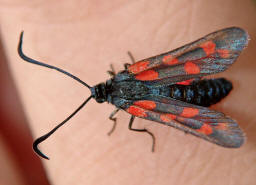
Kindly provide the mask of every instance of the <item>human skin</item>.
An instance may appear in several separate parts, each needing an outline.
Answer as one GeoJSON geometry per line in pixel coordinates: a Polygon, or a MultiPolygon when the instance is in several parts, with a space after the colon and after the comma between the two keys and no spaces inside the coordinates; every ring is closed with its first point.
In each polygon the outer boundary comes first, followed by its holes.
{"type": "Polygon", "coordinates": [[[223,112],[236,120],[247,135],[247,142],[240,149],[229,149],[218,146],[175,129],[157,123],[136,118],[134,124],[135,128],[146,128],[155,134],[156,140],[156,149],[155,153],[150,152],[152,141],[149,135],[133,132],[127,129],[130,116],[126,113],[120,112],[117,116],[118,125],[114,133],[109,138],[106,133],[111,129],[112,123],[108,117],[115,107],[106,103],[98,104],[93,100],[60,130],[40,146],[41,150],[50,157],[50,161],[44,160],[45,169],[52,184],[90,184],[133,185],[202,184],[254,184],[256,169],[256,128],[254,111],[256,107],[255,101],[256,91],[255,83],[256,75],[255,71],[256,65],[255,60],[256,8],[254,3],[248,0],[184,1],[155,1],[151,0],[143,1],[80,1],[54,0],[50,1],[0,0],[0,8],[1,32],[12,72],[32,131],[35,138],[44,134],[74,111],[90,94],[89,90],[67,77],[51,70],[23,62],[17,55],[16,48],[20,31],[24,29],[24,53],[33,58],[63,68],[92,85],[105,81],[109,76],[106,72],[112,63],[117,71],[123,69],[123,64],[130,61],[126,51],[131,51],[136,60],[156,55],[176,48],[199,38],[209,33],[226,27],[237,26],[244,28],[250,34],[251,40],[248,47],[229,70],[219,75],[230,79],[233,83],[234,89],[226,99],[212,108],[223,112]]]}

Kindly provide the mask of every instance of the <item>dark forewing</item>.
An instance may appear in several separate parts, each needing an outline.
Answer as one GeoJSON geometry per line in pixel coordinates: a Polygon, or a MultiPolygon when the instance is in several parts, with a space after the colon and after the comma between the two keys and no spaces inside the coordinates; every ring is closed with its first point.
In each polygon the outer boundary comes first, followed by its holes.
{"type": "Polygon", "coordinates": [[[190,104],[180,101],[175,100],[171,98],[162,97],[158,96],[151,95],[146,98],[142,100],[134,101],[118,99],[115,100],[115,104],[119,106],[129,113],[135,116],[165,124],[166,125],[174,127],[209,141],[225,147],[238,148],[243,144],[244,140],[244,135],[238,124],[233,120],[220,112],[214,111],[207,108],[190,104]]]}
{"type": "Polygon", "coordinates": [[[174,83],[191,79],[215,73],[221,72],[225,70],[234,62],[241,52],[248,44],[248,34],[243,30],[236,27],[232,27],[221,30],[212,33],[198,40],[179,48],[169,52],[153,57],[139,61],[134,64],[128,67],[128,71],[136,80],[153,82],[157,81],[158,84],[174,83]]]}

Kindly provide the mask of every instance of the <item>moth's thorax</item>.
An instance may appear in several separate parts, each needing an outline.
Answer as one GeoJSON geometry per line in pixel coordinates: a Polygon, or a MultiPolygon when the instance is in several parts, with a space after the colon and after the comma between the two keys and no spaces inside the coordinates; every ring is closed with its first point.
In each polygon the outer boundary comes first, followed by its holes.
{"type": "Polygon", "coordinates": [[[112,97],[117,97],[128,100],[133,100],[140,99],[149,94],[149,89],[144,83],[137,81],[133,81],[127,80],[129,81],[121,81],[115,82],[117,81],[112,81],[111,87],[109,93],[110,93],[112,97]]]}

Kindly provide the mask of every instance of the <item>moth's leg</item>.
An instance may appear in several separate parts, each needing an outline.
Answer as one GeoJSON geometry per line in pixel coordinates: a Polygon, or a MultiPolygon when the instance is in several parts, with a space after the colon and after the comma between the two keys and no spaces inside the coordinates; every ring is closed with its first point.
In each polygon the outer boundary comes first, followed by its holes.
{"type": "Polygon", "coordinates": [[[128,67],[132,64],[126,63],[124,65],[125,70],[128,70],[128,67]]]}
{"type": "Polygon", "coordinates": [[[110,64],[110,66],[111,70],[108,70],[107,73],[112,77],[113,77],[117,74],[116,73],[112,64],[110,64]]]}
{"type": "Polygon", "coordinates": [[[121,109],[117,109],[115,110],[110,114],[109,119],[113,121],[114,122],[112,128],[108,133],[109,136],[112,134],[116,127],[117,122],[116,124],[116,118],[114,118],[115,114],[121,109]]]}
{"type": "Polygon", "coordinates": [[[132,128],[132,125],[134,121],[135,117],[136,116],[131,116],[131,118],[129,124],[129,129],[133,131],[141,132],[145,132],[149,134],[152,138],[152,152],[154,152],[155,146],[155,137],[151,132],[146,129],[136,129],[132,128]]]}
{"type": "Polygon", "coordinates": [[[134,57],[133,56],[129,50],[128,53],[128,54],[133,64],[136,62],[134,57]]]}
{"type": "MultiPolygon", "coordinates": [[[[135,60],[133,56],[129,50],[128,53],[128,54],[132,62],[133,65],[135,62],[135,60]]],[[[131,64],[127,63],[126,64],[125,62],[124,67],[126,71],[131,64]]]]}

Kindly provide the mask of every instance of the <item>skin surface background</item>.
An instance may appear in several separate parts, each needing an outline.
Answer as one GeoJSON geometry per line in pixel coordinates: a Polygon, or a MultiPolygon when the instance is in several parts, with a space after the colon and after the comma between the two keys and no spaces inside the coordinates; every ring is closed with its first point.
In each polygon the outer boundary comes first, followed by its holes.
{"type": "Polygon", "coordinates": [[[137,184],[146,185],[189,184],[251,184],[255,183],[256,163],[256,132],[255,103],[256,89],[255,82],[256,76],[255,69],[256,27],[255,23],[256,15],[256,9],[255,2],[249,0],[203,1],[174,0],[168,1],[147,0],[141,1],[106,1],[102,0],[90,1],[59,1],[55,0],[51,1],[0,0],[0,9],[1,35],[9,63],[30,127],[35,138],[47,132],[76,109],[89,94],[89,90],[60,73],[44,68],[23,62],[18,56],[16,49],[20,31],[24,29],[24,52],[30,57],[62,68],[79,77],[91,86],[110,78],[106,72],[112,62],[117,71],[123,69],[123,64],[130,61],[126,51],[131,51],[136,60],[156,55],[176,48],[199,38],[214,31],[231,26],[238,26],[247,30],[251,38],[248,47],[229,70],[219,75],[228,78],[233,82],[234,88],[230,95],[219,104],[211,108],[221,111],[237,120],[247,136],[247,142],[239,149],[226,149],[207,142],[170,127],[140,119],[135,119],[134,128],[141,128],[145,127],[156,135],[156,153],[150,153],[152,139],[147,135],[129,131],[128,126],[130,115],[121,111],[117,117],[118,124],[115,132],[109,138],[106,133],[111,129],[112,123],[108,118],[109,114],[114,110],[114,106],[106,104],[98,104],[93,100],[65,126],[41,145],[41,149],[50,157],[51,161],[44,161],[45,170],[52,184],[95,184],[99,185],[104,184],[122,184],[126,185],[137,184]]]}

